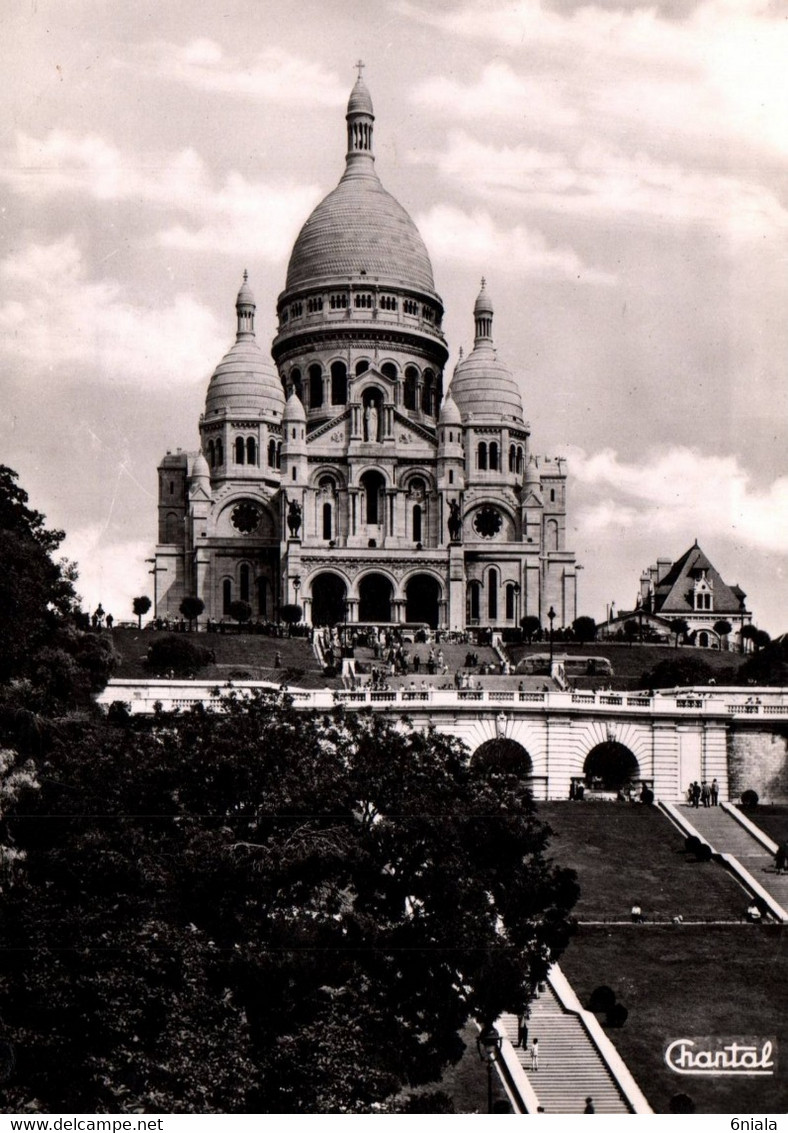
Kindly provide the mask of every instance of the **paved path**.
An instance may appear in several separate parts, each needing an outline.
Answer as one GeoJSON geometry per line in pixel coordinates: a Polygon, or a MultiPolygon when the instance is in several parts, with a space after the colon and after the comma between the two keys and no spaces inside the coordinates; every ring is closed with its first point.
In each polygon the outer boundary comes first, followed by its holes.
{"type": "MultiPolygon", "coordinates": [[[[531,1070],[530,1054],[516,1047],[516,1054],[528,1077],[540,1104],[547,1114],[583,1113],[586,1097],[592,1096],[596,1113],[630,1113],[630,1109],[622,1097],[615,1081],[579,1018],[564,1008],[549,984],[532,1005],[528,1026],[529,1044],[536,1036],[539,1040],[539,1070],[531,1070]]],[[[517,1040],[517,1018],[511,1015],[504,1015],[499,1021],[499,1026],[513,1045],[517,1040]]]]}
{"type": "MultiPolygon", "coordinates": [[[[737,821],[721,807],[695,808],[688,805],[678,807],[702,837],[706,839],[716,852],[730,854],[737,858],[744,867],[752,876],[784,909],[788,910],[788,873],[776,874],[773,857],[766,848],[737,821]]],[[[757,811],[747,817],[757,825],[757,811]]]]}

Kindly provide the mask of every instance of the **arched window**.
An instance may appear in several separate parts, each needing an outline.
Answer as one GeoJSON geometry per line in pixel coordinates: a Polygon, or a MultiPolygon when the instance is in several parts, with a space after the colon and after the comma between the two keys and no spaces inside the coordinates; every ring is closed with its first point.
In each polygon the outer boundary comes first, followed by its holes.
{"type": "Polygon", "coordinates": [[[509,452],[509,472],[514,473],[516,469],[516,450],[514,445],[510,445],[509,452]]]}
{"type": "Polygon", "coordinates": [[[409,366],[405,372],[404,401],[404,408],[407,410],[416,410],[416,396],[418,376],[418,372],[415,367],[409,366]]]}
{"type": "Polygon", "coordinates": [[[337,405],[345,405],[347,402],[347,371],[343,362],[336,361],[331,364],[331,392],[332,404],[337,405]]]}
{"type": "Polygon", "coordinates": [[[521,475],[523,471],[523,451],[522,447],[518,446],[516,456],[516,474],[521,475]]]}
{"type": "Polygon", "coordinates": [[[250,465],[256,465],[257,461],[257,455],[256,440],[252,437],[248,437],[246,440],[246,462],[250,465]]]}
{"type": "Polygon", "coordinates": [[[364,490],[366,521],[367,525],[379,525],[383,519],[380,505],[385,485],[384,479],[380,473],[375,471],[367,471],[361,478],[361,484],[364,490]]]}
{"type": "Polygon", "coordinates": [[[497,572],[494,568],[489,570],[488,579],[488,618],[492,621],[496,620],[498,615],[498,576],[497,572]]]}
{"type": "Polygon", "coordinates": [[[356,362],[355,368],[355,372],[356,376],[360,376],[364,373],[369,369],[369,361],[365,359],[362,359],[356,362]]]}
{"type": "Polygon", "coordinates": [[[332,515],[332,505],[324,502],[322,510],[322,538],[329,541],[333,538],[332,515]]]}
{"type": "Polygon", "coordinates": [[[215,450],[214,441],[210,440],[208,444],[208,460],[210,467],[214,468],[215,464],[215,450]]]}
{"type": "Polygon", "coordinates": [[[223,452],[223,442],[221,438],[217,438],[216,443],[216,461],[217,465],[221,465],[224,463],[223,452]]]}
{"type": "Polygon", "coordinates": [[[422,401],[422,412],[427,415],[432,415],[433,411],[434,387],[434,374],[430,369],[426,369],[423,374],[422,401]]]}
{"type": "Polygon", "coordinates": [[[478,446],[477,457],[477,466],[479,470],[487,470],[487,446],[485,442],[480,442],[478,446]]]}
{"type": "Polygon", "coordinates": [[[499,468],[499,460],[498,458],[499,450],[497,442],[491,442],[489,446],[489,466],[490,470],[497,471],[499,468]]]}
{"type": "Polygon", "coordinates": [[[282,446],[281,442],[278,442],[276,448],[276,468],[279,469],[281,468],[281,450],[282,446]]]}
{"type": "Polygon", "coordinates": [[[506,586],[505,596],[506,620],[514,620],[515,616],[515,588],[513,583],[508,583],[506,586]]]}
{"type": "Polygon", "coordinates": [[[422,542],[422,508],[418,503],[413,506],[412,520],[413,534],[413,542],[422,542]]]}
{"type": "Polygon", "coordinates": [[[222,584],[223,604],[223,613],[225,616],[230,614],[230,608],[232,601],[232,583],[230,579],[225,579],[222,584]]]}
{"type": "Polygon", "coordinates": [[[481,595],[481,584],[477,581],[471,581],[468,585],[468,595],[467,608],[468,618],[470,622],[478,623],[480,619],[481,595]]]}
{"type": "Polygon", "coordinates": [[[268,466],[272,468],[276,466],[276,443],[272,437],[268,444],[268,466]]]}
{"type": "Polygon", "coordinates": [[[554,551],[558,549],[558,523],[554,520],[549,520],[546,525],[546,551],[554,551]]]}
{"type": "Polygon", "coordinates": [[[550,501],[554,503],[556,498],[555,489],[551,488],[550,491],[550,501]]]}
{"type": "Polygon", "coordinates": [[[234,448],[235,452],[235,464],[244,465],[245,450],[244,439],[238,436],[235,440],[235,444],[234,448]]]}
{"type": "Polygon", "coordinates": [[[385,376],[392,380],[396,380],[398,374],[396,365],[391,362],[385,362],[381,367],[381,373],[385,376]]]}
{"type": "Polygon", "coordinates": [[[239,581],[240,601],[249,602],[250,586],[250,570],[249,565],[244,563],[240,565],[239,576],[239,581]]]}
{"type": "Polygon", "coordinates": [[[314,364],[309,367],[309,390],[310,408],[315,408],[322,407],[323,403],[323,385],[322,368],[319,364],[314,364]]]}

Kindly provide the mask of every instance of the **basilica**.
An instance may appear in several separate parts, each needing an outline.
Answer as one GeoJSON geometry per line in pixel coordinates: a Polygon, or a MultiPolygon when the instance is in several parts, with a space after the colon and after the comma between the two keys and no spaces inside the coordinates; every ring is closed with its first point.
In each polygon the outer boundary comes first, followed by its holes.
{"type": "Polygon", "coordinates": [[[237,599],[250,605],[253,619],[276,622],[284,604],[302,606],[304,621],[316,626],[340,623],[419,624],[456,632],[475,627],[515,627],[526,614],[567,626],[576,618],[576,567],[574,553],[566,549],[566,462],[532,454],[519,383],[494,349],[492,302],[484,280],[474,306],[474,348],[459,361],[445,390],[444,370],[449,353],[442,326],[444,312],[425,245],[409,213],[383,188],[374,164],[372,99],[360,75],[348,99],[346,167],[337,187],[311,212],[295,242],[277,307],[277,330],[268,355],[255,338],[255,302],[246,274],[236,300],[237,338],[211,377],[199,426],[200,451],[168,453],[159,464],[158,533],[154,571],[157,615],[176,617],[183,597],[198,596],[205,605],[202,621],[227,619],[237,599]]]}

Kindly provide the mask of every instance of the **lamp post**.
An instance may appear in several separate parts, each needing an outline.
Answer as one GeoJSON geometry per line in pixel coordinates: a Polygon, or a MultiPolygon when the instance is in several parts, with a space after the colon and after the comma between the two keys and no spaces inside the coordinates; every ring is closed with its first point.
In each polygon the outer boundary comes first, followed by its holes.
{"type": "Polygon", "coordinates": [[[519,597],[521,588],[519,583],[515,582],[513,586],[513,590],[515,602],[515,627],[519,626],[519,597]]]}
{"type": "Polygon", "coordinates": [[[553,634],[553,623],[556,616],[556,613],[552,605],[551,605],[547,613],[550,625],[549,634],[549,649],[550,647],[549,658],[550,675],[552,678],[553,656],[554,641],[553,634]]]}
{"type": "Polygon", "coordinates": [[[300,575],[295,575],[292,580],[293,589],[294,593],[294,599],[296,606],[298,603],[298,597],[301,585],[301,580],[300,575]]]}
{"type": "Polygon", "coordinates": [[[487,1071],[488,1112],[490,1115],[493,1111],[492,1084],[492,1070],[494,1063],[498,1061],[502,1044],[502,1037],[494,1026],[490,1025],[481,1031],[477,1039],[477,1048],[481,1062],[486,1063],[487,1071]]]}

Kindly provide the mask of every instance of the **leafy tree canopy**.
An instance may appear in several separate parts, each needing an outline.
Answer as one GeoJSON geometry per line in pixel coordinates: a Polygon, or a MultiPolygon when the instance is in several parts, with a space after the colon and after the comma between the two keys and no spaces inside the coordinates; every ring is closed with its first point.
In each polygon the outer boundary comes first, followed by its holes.
{"type": "Polygon", "coordinates": [[[21,785],[6,806],[6,824],[20,855],[2,895],[0,1013],[16,1066],[6,1086],[6,1108],[54,1111],[293,1112],[365,1111],[403,1088],[433,1081],[462,1051],[457,1032],[467,1019],[492,1020],[503,1010],[520,1011],[569,939],[575,876],[546,862],[548,831],[537,819],[531,797],[508,769],[473,764],[458,741],[363,714],[297,715],[286,697],[260,694],[248,700],[230,697],[223,712],[196,709],[182,717],[160,714],[151,722],[116,712],[117,726],[98,720],[57,734],[41,766],[39,790],[21,785]]]}
{"type": "Polygon", "coordinates": [[[580,642],[589,642],[594,640],[596,636],[596,623],[593,617],[587,616],[581,616],[576,618],[572,625],[575,638],[580,642]]]}

